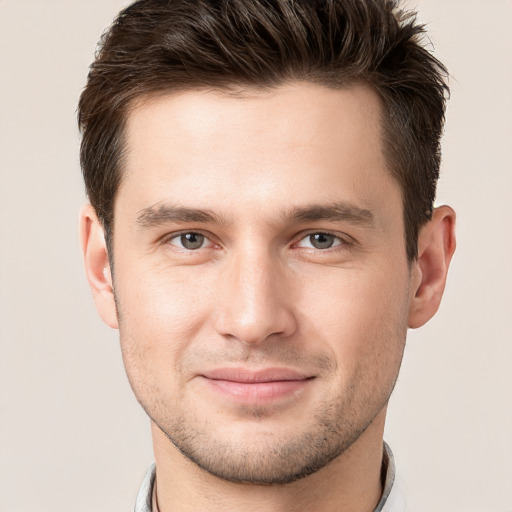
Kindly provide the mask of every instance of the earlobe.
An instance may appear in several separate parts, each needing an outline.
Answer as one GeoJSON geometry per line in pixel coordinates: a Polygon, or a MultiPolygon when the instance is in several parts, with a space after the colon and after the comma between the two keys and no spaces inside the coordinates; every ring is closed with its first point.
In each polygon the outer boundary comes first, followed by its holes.
{"type": "Polygon", "coordinates": [[[105,323],[113,328],[118,328],[117,315],[113,291],[113,287],[109,261],[103,227],[100,222],[93,207],[89,203],[83,207],[80,216],[80,237],[86,275],[89,283],[98,312],[105,323]]]}
{"type": "Polygon", "coordinates": [[[455,213],[449,206],[442,206],[435,209],[431,220],[422,228],[418,240],[418,259],[413,265],[412,289],[408,323],[410,328],[416,328],[423,325],[434,316],[440,304],[446,281],[449,265],[455,249],[455,213]]]}

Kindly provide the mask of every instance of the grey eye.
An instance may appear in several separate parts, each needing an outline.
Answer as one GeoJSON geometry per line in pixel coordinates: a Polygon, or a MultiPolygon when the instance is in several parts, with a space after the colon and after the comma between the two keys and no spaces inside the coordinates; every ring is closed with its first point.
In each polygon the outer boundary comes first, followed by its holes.
{"type": "Polygon", "coordinates": [[[198,233],[185,233],[179,236],[179,241],[183,248],[190,250],[198,249],[202,247],[205,241],[205,236],[198,233]]]}
{"type": "Polygon", "coordinates": [[[335,243],[338,238],[332,235],[325,233],[316,233],[309,236],[309,241],[312,247],[319,249],[326,249],[332,247],[335,243]]]}
{"type": "Polygon", "coordinates": [[[322,250],[328,249],[339,246],[345,244],[344,240],[338,236],[331,234],[323,232],[316,232],[306,236],[298,242],[297,246],[302,248],[322,250]]]}

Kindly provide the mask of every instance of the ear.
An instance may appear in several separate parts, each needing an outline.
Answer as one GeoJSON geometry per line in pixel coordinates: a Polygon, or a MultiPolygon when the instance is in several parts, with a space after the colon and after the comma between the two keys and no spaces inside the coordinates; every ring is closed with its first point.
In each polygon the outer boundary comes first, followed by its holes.
{"type": "Polygon", "coordinates": [[[93,207],[89,203],[83,207],[80,213],[80,236],[86,274],[93,296],[97,310],[104,322],[112,328],[118,328],[118,324],[116,308],[114,298],[111,271],[103,228],[99,220],[93,207]]]}
{"type": "Polygon", "coordinates": [[[435,209],[431,220],[421,229],[418,240],[418,259],[413,265],[411,299],[408,322],[409,328],[416,328],[423,325],[434,316],[440,304],[446,281],[448,268],[456,246],[455,237],[455,213],[449,206],[442,206],[435,209]]]}

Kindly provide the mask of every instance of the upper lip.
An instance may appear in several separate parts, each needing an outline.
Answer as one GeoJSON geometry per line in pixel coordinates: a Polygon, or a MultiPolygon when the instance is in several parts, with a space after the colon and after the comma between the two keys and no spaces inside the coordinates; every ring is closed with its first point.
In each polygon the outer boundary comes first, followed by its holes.
{"type": "Polygon", "coordinates": [[[269,368],[257,370],[250,370],[242,368],[217,368],[201,374],[204,377],[214,380],[222,380],[245,383],[260,383],[284,381],[303,380],[313,377],[297,370],[286,368],[269,368]]]}

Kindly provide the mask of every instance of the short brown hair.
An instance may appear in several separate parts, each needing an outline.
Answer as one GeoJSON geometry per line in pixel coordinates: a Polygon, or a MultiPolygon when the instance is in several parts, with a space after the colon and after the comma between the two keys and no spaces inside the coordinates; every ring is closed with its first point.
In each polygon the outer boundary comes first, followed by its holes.
{"type": "Polygon", "coordinates": [[[389,169],[401,187],[403,199],[406,251],[410,261],[417,257],[417,239],[420,228],[431,218],[440,166],[440,138],[444,122],[445,100],[448,92],[446,68],[421,45],[425,27],[417,23],[415,14],[401,10],[398,1],[390,0],[139,0],[122,11],[103,37],[79,102],[78,119],[82,134],[81,163],[88,196],[104,227],[109,242],[112,234],[114,201],[122,176],[125,122],[134,101],[140,97],[163,92],[202,88],[233,90],[242,87],[271,88],[290,81],[301,80],[337,88],[360,82],[370,84],[379,95],[383,106],[383,128],[384,148],[389,169]]]}

